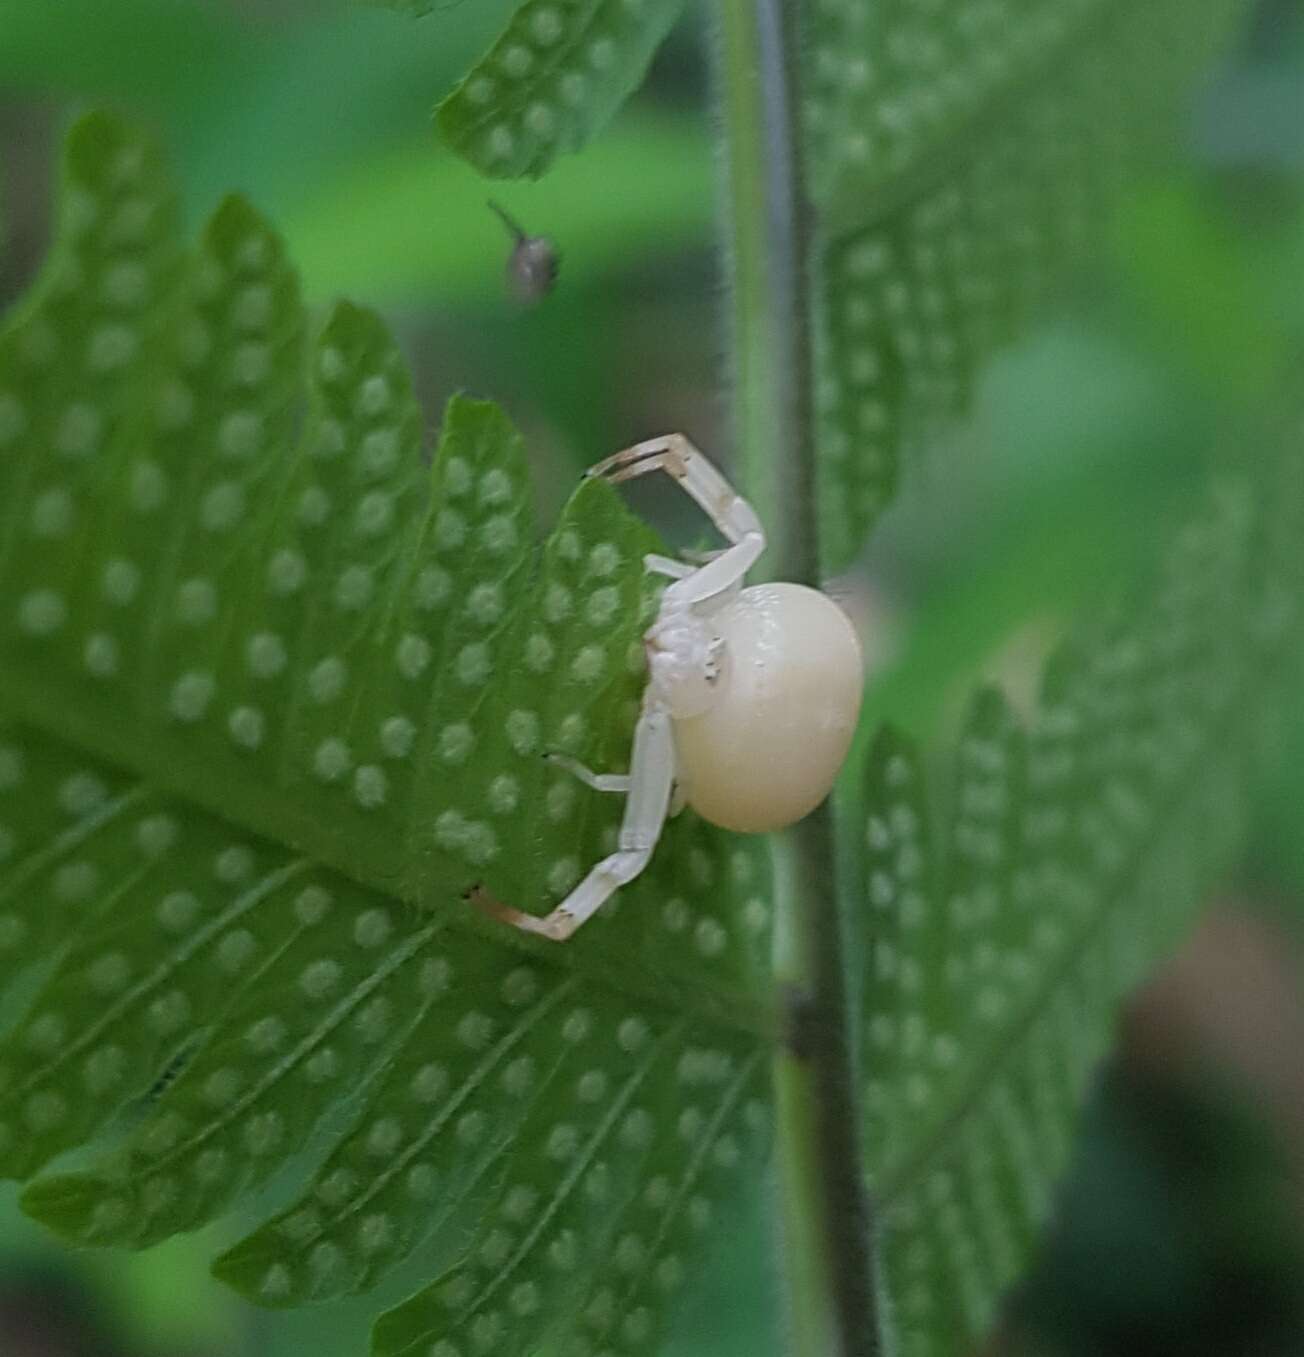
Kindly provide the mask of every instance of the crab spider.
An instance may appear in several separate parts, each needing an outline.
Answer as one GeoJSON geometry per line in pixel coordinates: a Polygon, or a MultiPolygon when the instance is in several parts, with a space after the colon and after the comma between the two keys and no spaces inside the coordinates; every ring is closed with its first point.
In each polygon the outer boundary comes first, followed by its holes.
{"type": "Polygon", "coordinates": [[[643,442],[599,462],[586,473],[617,483],[653,472],[666,472],[706,513],[730,545],[693,561],[650,555],[643,558],[646,570],[669,577],[655,620],[643,636],[649,669],[628,774],[598,774],[562,755],[549,758],[596,790],[626,795],[616,851],[598,863],[551,913],[539,918],[474,893],[484,912],[524,931],[565,941],[619,889],[644,871],[675,802],[687,803],[709,822],[740,832],[765,832],[785,827],[805,816],[828,794],[849,748],[857,719],[863,682],[860,646],[850,623],[837,605],[817,590],[787,582],[743,587],[744,576],[765,549],[764,529],[752,507],[687,439],[677,433],[643,442]]]}

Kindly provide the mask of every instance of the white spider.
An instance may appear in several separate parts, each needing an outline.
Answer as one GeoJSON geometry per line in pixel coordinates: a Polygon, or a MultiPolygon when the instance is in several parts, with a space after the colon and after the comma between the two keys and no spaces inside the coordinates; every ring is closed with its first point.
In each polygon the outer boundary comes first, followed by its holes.
{"type": "Polygon", "coordinates": [[[785,827],[806,815],[827,795],[847,754],[859,711],[863,679],[860,646],[849,622],[838,606],[819,591],[786,582],[741,588],[744,576],[764,550],[765,538],[758,517],[699,450],[678,434],[647,440],[594,465],[587,474],[619,482],[655,471],[666,471],[700,505],[731,545],[697,565],[652,554],[644,558],[647,570],[672,578],[662,595],[657,618],[643,635],[649,671],[628,774],[597,774],[572,759],[552,754],[550,759],[599,791],[621,793],[627,798],[616,851],[596,865],[549,915],[529,915],[474,892],[477,904],[494,918],[547,938],[562,942],[648,864],[675,797],[714,824],[741,832],[763,832],[785,827]]]}

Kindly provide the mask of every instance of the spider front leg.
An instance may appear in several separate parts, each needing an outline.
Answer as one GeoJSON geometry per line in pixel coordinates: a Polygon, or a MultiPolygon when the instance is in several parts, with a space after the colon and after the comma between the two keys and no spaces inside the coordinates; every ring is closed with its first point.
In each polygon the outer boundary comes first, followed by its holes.
{"type": "Polygon", "coordinates": [[[739,583],[764,550],[766,540],[758,517],[749,502],[740,496],[710,461],[680,433],[643,441],[596,464],[585,474],[604,477],[614,484],[657,471],[666,472],[704,510],[731,546],[688,573],[663,557],[652,557],[648,568],[676,578],[663,594],[663,607],[686,606],[711,598],[739,583]]]}
{"type": "Polygon", "coordinates": [[[635,732],[627,799],[616,851],[597,864],[571,893],[546,917],[530,915],[480,895],[474,901],[487,915],[522,930],[557,941],[565,941],[619,889],[644,870],[660,837],[668,813],[675,768],[675,758],[669,713],[660,704],[646,703],[635,732]]]}
{"type": "Polygon", "coordinates": [[[653,553],[647,553],[643,558],[645,573],[658,575],[677,580],[685,578],[690,575],[699,567],[695,564],[653,553]]]}

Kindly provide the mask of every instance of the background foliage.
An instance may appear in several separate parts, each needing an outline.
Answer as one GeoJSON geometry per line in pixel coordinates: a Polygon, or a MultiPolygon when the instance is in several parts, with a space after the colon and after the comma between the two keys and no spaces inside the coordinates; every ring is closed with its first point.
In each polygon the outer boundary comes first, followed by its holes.
{"type": "MultiPolygon", "coordinates": [[[[1223,141],[1216,149],[1203,139],[1205,171],[1198,179],[1139,180],[1111,230],[1111,287],[1090,300],[1070,301],[1073,320],[1002,361],[979,395],[975,442],[1005,449],[976,459],[935,452],[950,484],[941,494],[936,470],[927,496],[908,494],[877,540],[877,580],[886,581],[890,596],[868,597],[855,582],[845,586],[857,607],[875,612],[881,635],[897,623],[899,642],[894,668],[874,693],[874,714],[888,714],[920,736],[955,724],[955,697],[976,671],[1000,669],[1009,686],[1026,688],[1045,638],[1059,631],[1069,602],[1099,589],[1152,534],[1154,515],[1188,496],[1191,448],[1205,447],[1209,459],[1224,455],[1207,431],[1233,423],[1261,375],[1274,367],[1298,321],[1289,300],[1300,254],[1289,176],[1292,122],[1283,117],[1278,145],[1234,145],[1235,110],[1256,135],[1284,49],[1274,41],[1270,58],[1244,64],[1239,87],[1225,82],[1217,115],[1206,115],[1223,141]],[[1217,290],[1189,285],[1192,278],[1218,280],[1217,290]],[[1255,359],[1241,357],[1248,336],[1255,359]]],[[[635,110],[610,133],[611,163],[630,167],[630,181],[665,184],[667,191],[613,205],[616,195],[592,190],[603,179],[587,156],[559,163],[558,175],[577,174],[570,184],[550,178],[515,208],[560,235],[567,252],[566,287],[550,311],[525,319],[510,316],[497,300],[499,254],[483,221],[479,188],[446,165],[432,178],[425,142],[401,147],[384,129],[419,126],[418,118],[398,111],[396,70],[408,69],[413,106],[430,93],[431,57],[412,52],[414,30],[378,14],[292,21],[283,27],[216,20],[204,49],[215,64],[212,86],[181,88],[161,47],[157,73],[141,62],[128,93],[133,102],[161,110],[169,131],[180,129],[184,200],[192,220],[212,203],[216,188],[234,183],[254,189],[261,204],[282,205],[292,243],[301,234],[310,297],[347,289],[369,297],[434,295],[461,299],[464,315],[447,310],[404,327],[426,399],[458,384],[503,396],[532,431],[529,474],[541,484],[544,522],[561,499],[572,467],[654,425],[683,424],[710,446],[709,398],[668,418],[667,391],[683,401],[703,356],[690,337],[702,331],[703,269],[688,256],[670,256],[663,282],[624,272],[618,299],[611,286],[612,271],[644,258],[650,242],[690,238],[707,220],[706,158],[685,113],[635,110]],[[314,110],[293,92],[329,88],[332,52],[338,79],[354,80],[359,91],[348,131],[315,168],[302,146],[330,143],[331,137],[303,135],[314,110]],[[621,369],[633,362],[645,383],[631,392],[615,382],[601,384],[602,399],[594,401],[592,374],[613,355],[621,369]],[[373,63],[356,63],[356,36],[368,22],[367,35],[394,34],[391,67],[379,40],[372,42],[373,63]],[[237,70],[244,82],[263,65],[262,107],[248,88],[221,92],[237,70]],[[673,335],[664,357],[645,363],[648,333],[673,335]],[[360,194],[373,205],[346,234],[337,225],[354,219],[360,194]]],[[[5,11],[15,41],[1,44],[28,90],[59,84],[83,94],[123,69],[107,61],[102,8],[65,32],[12,4],[5,11]]],[[[1234,501],[1199,510],[1192,560],[1208,562],[1212,594],[1195,594],[1184,603],[1216,644],[1237,620],[1218,608],[1217,582],[1256,540],[1254,508],[1234,501]]],[[[291,758],[284,770],[334,815],[349,803],[362,828],[344,844],[319,845],[326,859],[354,874],[386,865],[378,851],[371,869],[361,865],[372,840],[358,789],[380,784],[356,778],[364,767],[389,769],[379,755],[336,784],[297,774],[291,758]]],[[[170,15],[176,41],[200,31],[195,15],[176,25],[175,6],[124,6],[111,23],[110,40],[132,29],[158,40],[170,15]]],[[[1273,848],[1274,823],[1291,842],[1288,789],[1263,800],[1260,861],[1275,862],[1279,880],[1289,880],[1289,854],[1273,848]]],[[[333,322],[340,346],[383,368],[386,359],[367,317],[345,310],[333,322]]],[[[1021,741],[1008,712],[990,699],[976,713],[970,742],[1008,750],[1021,741]]],[[[947,880],[929,884],[940,900],[978,891],[998,865],[969,862],[960,850],[947,880]]],[[[441,35],[466,34],[465,67],[503,20],[476,29],[486,11],[436,15],[441,35]]],[[[290,309],[281,309],[267,341],[291,372],[301,330],[290,309]]],[[[228,207],[207,239],[219,257],[252,223],[228,207]]],[[[396,558],[372,561],[387,582],[414,570],[413,545],[396,558]]],[[[249,767],[233,757],[234,713],[254,704],[232,700],[220,743],[233,768],[249,767]]],[[[289,727],[306,760],[329,734],[301,724],[289,727]]],[[[34,193],[9,191],[20,245],[34,193]]],[[[160,744],[157,765],[177,779],[185,761],[160,744]]],[[[1092,692],[1092,680],[1070,670],[1061,680],[1068,692],[1092,692]]],[[[682,101],[674,70],[667,69],[653,81],[682,101]]],[[[279,399],[275,376],[267,388],[267,416],[275,426],[279,399]]],[[[115,724],[86,716],[98,739],[112,739],[115,724]]],[[[419,494],[414,477],[389,484],[397,497],[419,494]]],[[[386,780],[385,818],[404,803],[386,780]]],[[[235,670],[247,660],[229,649],[232,682],[252,683],[235,670]]],[[[258,1253],[253,1245],[232,1255],[231,1272],[258,1253]]],[[[5,262],[12,278],[21,270],[21,251],[10,250],[5,262]]],[[[523,860],[522,880],[539,880],[538,860],[523,860]]],[[[740,1274],[755,1278],[762,1241],[740,1274]]],[[[308,674],[309,642],[290,673],[308,674]]],[[[729,1337],[741,1344],[748,1334],[741,1314],[729,1337]]],[[[670,950],[666,970],[677,974],[686,958],[670,950]]],[[[975,804],[992,804],[992,787],[974,792],[975,804]]],[[[1213,670],[1208,683],[1223,688],[1232,678],[1213,670]]],[[[886,773],[892,758],[884,745],[877,764],[886,773]]],[[[1236,649],[1237,662],[1249,664],[1256,651],[1236,649]]],[[[277,525],[269,519],[264,528],[269,549],[277,525]]],[[[891,1175],[888,1135],[880,1142],[891,1175]]],[[[1207,794],[1218,807],[1227,803],[1217,790],[1207,794]]],[[[1141,709],[1129,718],[1143,724],[1151,718],[1141,709]]],[[[250,572],[247,558],[226,569],[250,572]]],[[[1262,1241],[1267,1222],[1248,1235],[1262,1241]]],[[[474,831],[460,841],[474,851],[474,831]]],[[[156,712],[166,695],[155,686],[156,712]]],[[[588,155],[607,153],[601,140],[588,155]]],[[[878,1109],[886,1126],[893,1109],[878,1109]]]]}

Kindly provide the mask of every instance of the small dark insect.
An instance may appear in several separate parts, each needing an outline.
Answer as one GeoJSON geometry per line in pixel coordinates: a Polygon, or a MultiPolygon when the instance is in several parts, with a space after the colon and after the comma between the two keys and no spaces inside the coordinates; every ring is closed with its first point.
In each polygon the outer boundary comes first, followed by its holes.
{"type": "Polygon", "coordinates": [[[488,206],[501,219],[514,240],[514,246],[506,266],[506,277],[508,288],[513,297],[523,305],[535,305],[549,295],[557,281],[560,263],[560,257],[554,242],[549,237],[528,235],[518,223],[496,202],[490,201],[488,206]]]}

